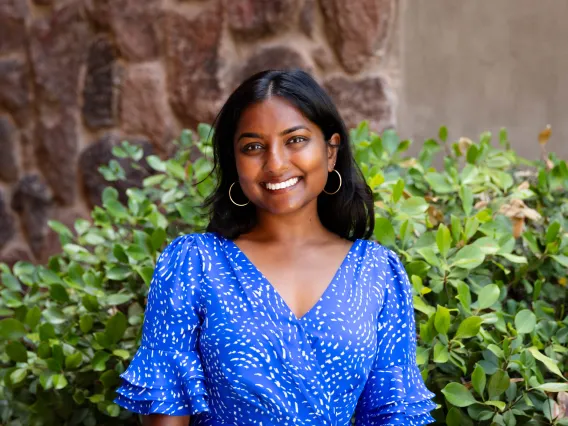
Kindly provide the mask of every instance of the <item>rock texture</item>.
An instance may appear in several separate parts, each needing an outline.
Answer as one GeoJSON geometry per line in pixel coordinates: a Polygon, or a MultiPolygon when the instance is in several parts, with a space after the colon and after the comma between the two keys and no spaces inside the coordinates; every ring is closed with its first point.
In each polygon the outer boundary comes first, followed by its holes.
{"type": "Polygon", "coordinates": [[[132,135],[142,135],[148,137],[157,147],[162,152],[169,152],[173,146],[170,142],[172,135],[168,114],[168,106],[167,99],[164,95],[166,89],[166,85],[159,70],[152,66],[143,65],[131,67],[126,74],[122,88],[121,118],[125,132],[132,135]]]}
{"type": "Polygon", "coordinates": [[[12,209],[20,215],[20,219],[24,230],[25,237],[34,256],[41,257],[48,231],[47,222],[50,216],[50,209],[52,205],[52,197],[49,189],[38,175],[26,175],[16,185],[12,201],[12,209]]]}
{"type": "Polygon", "coordinates": [[[107,37],[103,36],[96,39],[90,47],[88,55],[86,76],[83,91],[83,105],[82,109],[84,121],[89,128],[94,129],[109,127],[116,124],[118,104],[118,90],[117,86],[118,72],[118,67],[116,63],[116,50],[114,46],[107,37]]]}
{"type": "MultiPolygon", "coordinates": [[[[112,146],[124,139],[140,144],[146,152],[168,157],[173,149],[171,142],[183,128],[195,129],[200,122],[212,122],[226,98],[244,79],[261,70],[298,68],[310,71],[335,99],[348,124],[355,125],[362,119],[369,119],[376,130],[394,125],[394,93],[387,83],[397,78],[398,69],[381,68],[400,62],[381,60],[390,33],[398,0],[182,0],[0,0],[0,260],[12,264],[19,259],[41,262],[59,248],[56,236],[45,224],[51,218],[72,224],[75,217],[88,217],[89,209],[100,203],[102,190],[109,184],[97,170],[112,159],[112,146]]],[[[126,172],[127,181],[114,182],[124,202],[126,188],[139,185],[152,171],[148,169],[133,169],[127,160],[118,160],[126,172]]]]}
{"type": "Polygon", "coordinates": [[[371,128],[380,130],[381,131],[394,126],[394,114],[392,102],[388,100],[388,87],[384,79],[377,77],[371,77],[359,80],[353,80],[343,77],[336,77],[325,82],[324,87],[330,95],[340,110],[343,117],[348,127],[354,127],[361,121],[361,117],[365,117],[370,123],[371,128]]]}
{"type": "Polygon", "coordinates": [[[389,32],[389,25],[394,13],[394,0],[352,0],[348,2],[343,0],[320,0],[327,24],[326,29],[337,54],[346,70],[351,73],[359,72],[365,64],[382,46],[389,32]]]}
{"type": "Polygon", "coordinates": [[[185,125],[193,127],[199,122],[211,122],[218,108],[220,100],[223,96],[218,75],[221,64],[221,58],[219,52],[223,22],[220,18],[221,12],[220,6],[204,10],[194,18],[190,19],[176,12],[168,12],[163,19],[163,26],[165,33],[165,59],[168,76],[168,89],[172,106],[185,125]]]}
{"type": "Polygon", "coordinates": [[[10,212],[8,206],[4,197],[4,193],[0,189],[0,249],[2,249],[12,238],[16,233],[14,217],[10,212]]]}
{"type": "MultiPolygon", "coordinates": [[[[82,152],[79,161],[79,165],[81,185],[87,199],[90,208],[101,203],[101,195],[106,186],[114,186],[119,192],[120,200],[124,202],[126,201],[125,191],[130,187],[140,187],[144,178],[151,174],[151,168],[134,169],[131,165],[131,161],[127,159],[117,159],[112,154],[112,146],[119,142],[119,138],[109,135],[104,137],[92,144],[82,152]],[[126,176],[126,180],[114,182],[112,184],[105,180],[98,170],[100,166],[108,164],[111,159],[116,159],[125,171],[126,176]]],[[[150,155],[154,153],[152,145],[148,141],[132,138],[127,138],[130,143],[139,145],[143,148],[145,155],[150,155]]]]}
{"type": "Polygon", "coordinates": [[[18,178],[18,166],[16,154],[16,130],[14,126],[6,116],[0,116],[0,180],[3,180],[7,182],[15,182],[18,178]]]}
{"type": "Polygon", "coordinates": [[[246,38],[255,38],[288,30],[293,24],[300,6],[300,0],[273,0],[269,1],[261,0],[233,0],[227,3],[227,12],[229,19],[229,25],[233,32],[246,38]]]}

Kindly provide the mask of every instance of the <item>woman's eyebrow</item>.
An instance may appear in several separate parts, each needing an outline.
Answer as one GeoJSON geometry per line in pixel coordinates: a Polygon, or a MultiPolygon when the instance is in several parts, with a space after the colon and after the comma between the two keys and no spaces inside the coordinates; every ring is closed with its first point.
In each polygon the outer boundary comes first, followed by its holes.
{"type": "Polygon", "coordinates": [[[263,137],[263,136],[257,133],[245,132],[240,135],[237,140],[238,141],[243,138],[255,138],[262,139],[263,137]]]}
{"type": "Polygon", "coordinates": [[[298,125],[293,127],[292,127],[281,132],[280,131],[280,136],[284,136],[285,135],[296,131],[302,129],[308,130],[309,132],[309,128],[304,125],[298,125]]]}

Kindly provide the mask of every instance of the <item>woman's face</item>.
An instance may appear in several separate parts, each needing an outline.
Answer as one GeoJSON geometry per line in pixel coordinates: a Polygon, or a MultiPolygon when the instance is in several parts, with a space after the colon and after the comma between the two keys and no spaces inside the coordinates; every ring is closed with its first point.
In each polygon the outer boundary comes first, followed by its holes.
{"type": "MultiPolygon", "coordinates": [[[[337,149],[327,144],[319,127],[303,116],[301,112],[285,100],[277,96],[248,107],[242,114],[235,134],[234,145],[237,171],[241,188],[247,198],[258,208],[273,214],[285,214],[292,213],[316,201],[325,186],[329,172],[333,170],[336,161],[337,149]]],[[[334,134],[330,142],[334,145],[339,145],[339,134],[334,134]]]]}

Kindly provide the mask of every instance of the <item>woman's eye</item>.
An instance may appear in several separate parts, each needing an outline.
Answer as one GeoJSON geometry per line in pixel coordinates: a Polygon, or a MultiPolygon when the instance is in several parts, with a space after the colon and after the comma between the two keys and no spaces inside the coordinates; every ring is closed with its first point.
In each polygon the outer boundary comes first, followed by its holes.
{"type": "Polygon", "coordinates": [[[303,136],[295,136],[291,138],[290,138],[288,142],[293,144],[298,143],[304,142],[308,140],[309,139],[303,136]]]}
{"type": "Polygon", "coordinates": [[[245,152],[252,152],[258,150],[262,148],[262,145],[258,143],[252,143],[243,147],[242,151],[245,152]]]}

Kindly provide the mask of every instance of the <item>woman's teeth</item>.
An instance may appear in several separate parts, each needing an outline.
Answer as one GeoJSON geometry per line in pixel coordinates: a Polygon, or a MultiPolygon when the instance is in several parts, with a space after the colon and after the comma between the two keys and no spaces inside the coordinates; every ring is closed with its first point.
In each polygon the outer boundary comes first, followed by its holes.
{"type": "Polygon", "coordinates": [[[275,190],[284,189],[290,187],[294,185],[299,181],[299,177],[295,177],[284,182],[273,184],[275,183],[266,183],[266,188],[270,190],[275,190]]]}

